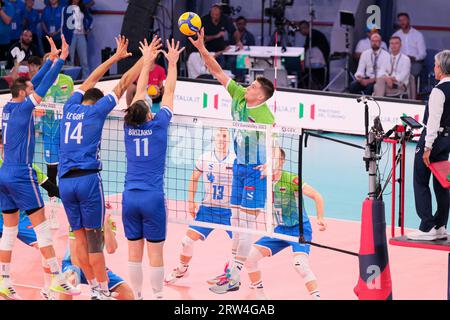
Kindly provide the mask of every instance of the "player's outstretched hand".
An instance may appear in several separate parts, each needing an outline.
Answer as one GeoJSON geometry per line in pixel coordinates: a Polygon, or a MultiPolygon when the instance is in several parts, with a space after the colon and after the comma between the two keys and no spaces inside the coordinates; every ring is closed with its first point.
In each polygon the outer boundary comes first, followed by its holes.
{"type": "Polygon", "coordinates": [[[69,55],[69,46],[65,39],[64,35],[61,35],[62,42],[60,58],[61,59],[65,61],[69,55]]]}
{"type": "Polygon", "coordinates": [[[146,39],[144,39],[143,43],[141,40],[140,44],[139,48],[142,54],[144,59],[144,63],[149,63],[155,60],[160,52],[161,52],[162,42],[161,44],[161,39],[157,36],[155,36],[150,44],[149,45],[146,39]]]}
{"type": "Polygon", "coordinates": [[[46,36],[46,38],[50,45],[50,51],[49,58],[52,62],[53,61],[58,58],[61,51],[59,48],[58,50],[52,38],[48,36],[46,36]]]}
{"type": "Polygon", "coordinates": [[[183,46],[180,50],[179,47],[179,41],[177,41],[176,46],[173,37],[171,43],[170,43],[168,39],[167,42],[168,52],[162,51],[164,55],[170,64],[171,63],[176,64],[178,61],[180,53],[186,48],[184,47],[183,46]]]}
{"type": "Polygon", "coordinates": [[[116,52],[112,57],[116,60],[114,61],[119,61],[128,57],[132,56],[132,53],[128,52],[128,46],[129,42],[127,38],[125,36],[119,35],[119,36],[115,38],[116,43],[117,47],[116,52]]]}
{"type": "Polygon", "coordinates": [[[191,37],[189,37],[189,41],[200,51],[201,49],[205,48],[204,37],[204,28],[202,27],[200,31],[200,32],[197,33],[197,39],[195,40],[191,37]]]}

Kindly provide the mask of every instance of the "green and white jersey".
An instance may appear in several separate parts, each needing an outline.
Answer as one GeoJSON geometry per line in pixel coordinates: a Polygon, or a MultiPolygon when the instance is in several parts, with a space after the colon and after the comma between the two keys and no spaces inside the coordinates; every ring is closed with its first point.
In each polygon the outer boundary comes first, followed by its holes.
{"type": "MultiPolygon", "coordinates": [[[[299,180],[297,175],[284,171],[283,171],[280,178],[273,186],[273,196],[274,204],[273,213],[275,221],[274,221],[277,225],[290,226],[294,226],[299,224],[298,198],[299,190],[299,180]]],[[[302,211],[303,213],[303,223],[309,223],[309,219],[304,206],[304,201],[303,203],[302,211]]],[[[302,188],[306,185],[302,180],[302,188]]]]}
{"type": "MultiPolygon", "coordinates": [[[[248,107],[245,98],[246,88],[238,84],[234,80],[230,80],[227,86],[227,90],[232,98],[232,102],[231,111],[233,120],[238,121],[265,124],[275,124],[275,119],[266,102],[258,106],[248,107]]],[[[235,130],[233,132],[234,146],[238,164],[261,164],[266,162],[266,155],[265,134],[257,131],[235,130]]]]}
{"type": "Polygon", "coordinates": [[[69,99],[72,94],[74,90],[74,83],[71,77],[67,75],[63,74],[59,74],[58,77],[48,91],[44,99],[45,102],[57,103],[64,104],[69,99]]]}

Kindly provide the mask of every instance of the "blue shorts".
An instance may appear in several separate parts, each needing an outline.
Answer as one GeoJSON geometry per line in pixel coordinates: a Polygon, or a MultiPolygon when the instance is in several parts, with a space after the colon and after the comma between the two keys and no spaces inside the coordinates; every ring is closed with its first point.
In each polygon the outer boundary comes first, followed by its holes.
{"type": "Polygon", "coordinates": [[[122,219],[126,238],[130,240],[136,240],[144,238],[148,241],[155,242],[160,242],[165,240],[166,236],[167,222],[165,196],[163,191],[135,190],[126,190],[123,192],[122,203],[122,219]]]}
{"type": "MultiPolygon", "coordinates": [[[[290,246],[292,247],[292,252],[301,252],[309,254],[310,250],[310,244],[304,244],[292,241],[288,241],[280,239],[269,237],[263,237],[254,243],[258,246],[266,248],[270,250],[272,256],[277,254],[277,253],[290,246]]],[[[276,233],[292,236],[299,237],[299,225],[290,227],[286,226],[277,226],[274,230],[275,234],[276,233]]],[[[304,235],[305,241],[312,241],[312,231],[310,221],[304,223],[304,235]]]]}
{"type": "MultiPolygon", "coordinates": [[[[202,205],[199,209],[194,220],[196,221],[203,222],[213,223],[225,225],[231,225],[231,211],[230,209],[215,207],[208,207],[202,205]]],[[[198,233],[202,236],[202,240],[205,240],[214,229],[213,228],[209,228],[198,226],[194,226],[190,225],[188,228],[198,233]]],[[[226,231],[230,238],[232,237],[232,231],[226,231]]]]}
{"type": "MultiPolygon", "coordinates": [[[[36,243],[37,243],[37,238],[35,232],[32,227],[31,221],[29,220],[28,216],[24,215],[20,217],[20,218],[18,226],[19,229],[18,234],[18,239],[27,245],[32,246],[36,243]]],[[[3,220],[4,219],[0,218],[0,238],[2,237],[3,229],[3,220]]]]}
{"type": "Polygon", "coordinates": [[[43,200],[39,190],[39,186],[35,170],[30,166],[23,165],[17,166],[3,165],[0,169],[0,206],[2,210],[9,210],[18,209],[23,211],[40,208],[44,206],[43,200]]]}
{"type": "MultiPolygon", "coordinates": [[[[86,279],[84,274],[81,269],[76,266],[73,265],[70,259],[63,259],[62,262],[62,272],[64,272],[70,270],[74,271],[78,276],[79,278],[79,283],[82,284],[88,284],[87,279],[86,279]]],[[[114,273],[108,268],[106,268],[107,272],[108,280],[108,287],[110,291],[112,291],[119,285],[125,282],[122,278],[114,273]]]]}
{"type": "Polygon", "coordinates": [[[75,177],[69,177],[61,178],[59,187],[61,199],[68,218],[69,224],[72,230],[78,230],[83,228],[96,229],[102,228],[105,212],[104,196],[101,177],[99,173],[92,173],[86,175],[75,177]]]}
{"type": "Polygon", "coordinates": [[[236,159],[233,165],[233,173],[232,188],[230,204],[234,206],[239,206],[248,209],[264,209],[265,205],[267,185],[267,178],[261,179],[261,174],[260,170],[254,168],[259,165],[255,164],[244,165],[246,164],[238,164],[236,159]]]}

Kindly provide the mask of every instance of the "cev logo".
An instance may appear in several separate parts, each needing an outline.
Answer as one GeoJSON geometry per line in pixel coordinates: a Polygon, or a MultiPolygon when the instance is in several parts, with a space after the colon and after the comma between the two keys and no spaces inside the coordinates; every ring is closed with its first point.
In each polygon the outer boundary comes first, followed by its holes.
{"type": "Polygon", "coordinates": [[[366,25],[369,30],[376,29],[381,29],[381,10],[379,6],[375,5],[372,5],[367,7],[366,13],[370,15],[367,19],[366,21],[366,25]]]}

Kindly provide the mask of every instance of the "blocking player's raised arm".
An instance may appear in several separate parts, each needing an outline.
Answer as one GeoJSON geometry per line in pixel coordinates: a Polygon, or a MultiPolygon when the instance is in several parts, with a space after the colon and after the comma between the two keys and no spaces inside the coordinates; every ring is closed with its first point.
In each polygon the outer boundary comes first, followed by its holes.
{"type": "Polygon", "coordinates": [[[46,73],[38,87],[35,90],[32,95],[36,103],[39,104],[46,95],[48,90],[53,84],[57,78],[69,54],[69,46],[66,41],[64,36],[61,35],[62,41],[61,53],[59,57],[47,73],[46,73]]]}
{"type": "Polygon", "coordinates": [[[190,36],[189,40],[198,50],[208,69],[211,73],[222,85],[226,87],[230,79],[230,78],[223,70],[214,57],[210,55],[210,54],[206,48],[204,42],[204,28],[202,28],[198,34],[197,32],[197,40],[193,40],[190,36]]]}
{"type": "Polygon", "coordinates": [[[128,52],[128,40],[124,36],[120,36],[115,39],[117,46],[116,53],[112,56],[106,61],[96,68],[90,75],[83,83],[78,90],[85,92],[90,89],[94,87],[96,84],[113,65],[121,60],[131,56],[132,54],[128,52]]]}
{"type": "Polygon", "coordinates": [[[37,88],[46,74],[50,69],[55,61],[56,60],[57,60],[61,51],[61,49],[57,49],[56,45],[51,37],[46,36],[48,42],[49,42],[51,50],[50,49],[49,57],[38,71],[31,80],[32,83],[35,88],[37,88]]]}
{"type": "Polygon", "coordinates": [[[137,84],[136,93],[134,99],[130,105],[139,100],[144,100],[146,96],[147,92],[147,88],[149,76],[149,73],[153,66],[157,57],[160,52],[161,44],[161,40],[159,37],[155,36],[149,45],[146,39],[142,42],[140,42],[140,50],[142,54],[143,58],[143,66],[141,70],[137,84]]]}
{"type": "Polygon", "coordinates": [[[173,38],[171,43],[167,40],[168,51],[167,53],[163,51],[164,55],[168,61],[168,72],[165,85],[165,88],[162,100],[162,106],[167,106],[173,113],[173,103],[174,93],[176,85],[177,75],[177,64],[179,57],[180,53],[185,49],[185,47],[179,48],[179,41],[177,41],[176,46],[173,38]]]}

